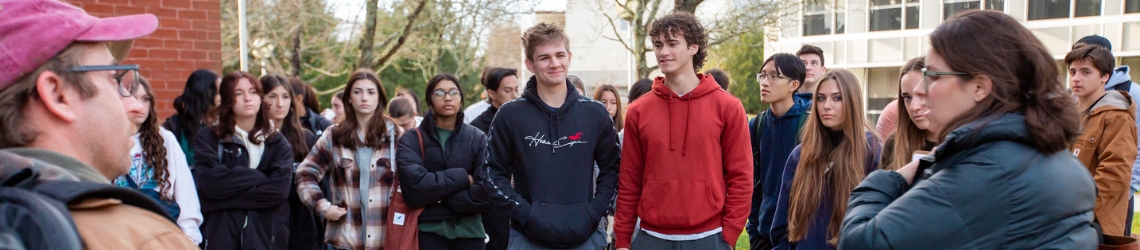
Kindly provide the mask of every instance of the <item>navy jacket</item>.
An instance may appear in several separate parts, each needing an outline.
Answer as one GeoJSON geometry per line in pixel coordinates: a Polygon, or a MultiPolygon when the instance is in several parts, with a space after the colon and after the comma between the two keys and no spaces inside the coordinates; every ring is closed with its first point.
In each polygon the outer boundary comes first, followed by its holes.
{"type": "Polygon", "coordinates": [[[583,244],[595,230],[616,197],[616,186],[618,179],[620,148],[613,122],[602,104],[579,94],[567,80],[566,86],[568,94],[563,105],[556,111],[539,98],[536,87],[537,83],[532,76],[522,97],[502,105],[499,112],[511,115],[497,117],[493,122],[489,137],[488,155],[485,164],[491,191],[496,202],[510,208],[512,227],[534,242],[550,248],[571,248],[583,244]],[[595,182],[594,173],[595,162],[600,170],[595,182]]]}
{"type": "Polygon", "coordinates": [[[194,143],[196,168],[193,173],[201,202],[204,221],[201,227],[206,249],[286,249],[290,229],[285,222],[289,216],[289,208],[286,201],[291,187],[293,159],[291,148],[285,137],[276,132],[264,141],[265,149],[257,169],[249,168],[248,148],[235,135],[221,139],[215,138],[213,127],[208,127],[199,131],[194,143]]]}
{"type": "Polygon", "coordinates": [[[482,168],[486,138],[484,134],[473,126],[462,123],[463,115],[460,111],[452,136],[446,142],[446,148],[442,147],[434,125],[435,115],[429,112],[416,131],[407,131],[400,137],[397,155],[397,171],[407,204],[414,208],[426,207],[418,219],[422,221],[435,221],[459,218],[466,215],[481,213],[490,207],[490,196],[482,186],[483,173],[482,168]],[[469,182],[468,175],[478,182],[473,185],[469,182]],[[423,141],[423,152],[420,143],[421,136],[423,141]]]}
{"type": "Polygon", "coordinates": [[[928,169],[917,174],[914,183],[909,186],[901,175],[892,171],[878,170],[868,176],[852,193],[842,228],[839,247],[845,249],[1096,249],[1099,235],[1091,225],[1096,197],[1094,181],[1088,171],[1069,151],[1043,152],[1032,146],[1025,124],[1025,115],[1006,113],[972,122],[950,132],[932,155],[921,159],[919,169],[928,169]]]}
{"type": "Polygon", "coordinates": [[[753,194],[752,205],[746,229],[750,237],[763,237],[772,242],[770,231],[776,208],[777,199],[785,165],[793,148],[798,144],[801,116],[808,115],[812,106],[811,93],[800,93],[793,96],[794,104],[782,117],[776,117],[771,113],[770,109],[761,116],[755,117],[749,121],[750,137],[755,138],[761,135],[756,130],[760,119],[764,119],[764,127],[760,128],[764,136],[758,140],[759,144],[753,144],[754,178],[756,182],[753,194]]]}
{"type": "Polygon", "coordinates": [[[491,123],[497,113],[498,109],[492,106],[487,108],[484,112],[480,114],[475,118],[469,124],[475,127],[484,132],[489,131],[491,123]]]}
{"type": "MultiPolygon", "coordinates": [[[[801,154],[801,146],[797,145],[789,157],[782,176],[782,182],[777,207],[771,229],[771,235],[774,245],[774,249],[836,249],[827,243],[827,234],[831,216],[834,206],[830,198],[822,199],[815,214],[807,236],[799,242],[792,243],[788,241],[788,214],[790,192],[801,154]]],[[[864,173],[868,174],[878,169],[882,148],[878,139],[871,132],[866,132],[868,153],[865,165],[864,173]]],[[[828,188],[823,192],[823,197],[831,197],[832,189],[828,188]]],[[[825,182],[819,185],[826,185],[825,182]]]]}

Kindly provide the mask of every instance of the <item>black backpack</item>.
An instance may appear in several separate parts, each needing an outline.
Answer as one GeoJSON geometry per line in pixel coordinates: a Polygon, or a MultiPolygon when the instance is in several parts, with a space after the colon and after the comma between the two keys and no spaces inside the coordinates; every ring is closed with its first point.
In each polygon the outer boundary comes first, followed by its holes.
{"type": "Polygon", "coordinates": [[[84,249],[83,241],[77,230],[66,205],[91,198],[112,198],[121,200],[123,204],[135,206],[169,218],[163,208],[156,204],[152,199],[132,190],[107,184],[66,181],[48,181],[36,182],[39,173],[36,169],[25,168],[0,181],[0,249],[50,249],[55,250],[84,249]]]}

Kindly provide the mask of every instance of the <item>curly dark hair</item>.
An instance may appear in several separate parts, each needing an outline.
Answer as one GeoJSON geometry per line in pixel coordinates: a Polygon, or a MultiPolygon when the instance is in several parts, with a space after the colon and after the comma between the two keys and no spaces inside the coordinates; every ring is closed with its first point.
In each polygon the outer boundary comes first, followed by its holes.
{"type": "Polygon", "coordinates": [[[654,38],[663,35],[667,38],[677,35],[684,37],[685,42],[690,45],[695,44],[699,46],[697,53],[693,56],[692,61],[695,72],[699,72],[705,61],[707,56],[708,38],[706,29],[702,25],[695,16],[688,12],[682,11],[677,11],[654,21],[649,32],[649,37],[654,38]]]}
{"type": "Polygon", "coordinates": [[[149,81],[139,75],[138,82],[145,94],[149,104],[147,108],[149,111],[148,115],[139,128],[139,142],[144,154],[146,165],[153,170],[151,178],[155,181],[159,188],[160,199],[168,201],[175,201],[168,193],[172,186],[169,180],[170,173],[169,166],[166,157],[168,153],[165,146],[165,142],[160,133],[160,129],[157,118],[158,114],[156,111],[153,91],[149,81]]]}

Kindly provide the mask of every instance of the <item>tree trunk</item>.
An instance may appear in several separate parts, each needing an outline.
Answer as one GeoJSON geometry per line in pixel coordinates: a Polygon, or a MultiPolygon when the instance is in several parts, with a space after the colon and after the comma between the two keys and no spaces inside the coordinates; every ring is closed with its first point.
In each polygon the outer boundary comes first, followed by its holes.
{"type": "Polygon", "coordinates": [[[690,13],[695,13],[697,6],[701,4],[705,0],[674,0],[675,4],[674,11],[686,11],[690,13]]]}
{"type": "Polygon", "coordinates": [[[366,7],[366,13],[364,29],[365,29],[361,37],[359,49],[361,53],[360,57],[357,63],[357,68],[372,68],[373,54],[373,47],[376,28],[377,10],[378,0],[367,0],[366,7]]]}
{"type": "Polygon", "coordinates": [[[300,50],[301,38],[303,28],[299,28],[295,30],[294,35],[292,39],[292,45],[291,52],[292,50],[292,55],[290,59],[290,76],[295,77],[300,77],[301,67],[301,54],[300,50]]]}
{"type": "MultiPolygon", "coordinates": [[[[403,46],[407,38],[410,34],[411,30],[419,16],[423,11],[428,1],[426,0],[421,0],[415,10],[408,18],[408,22],[401,32],[401,34],[397,40],[395,45],[381,58],[371,64],[370,68],[374,70],[379,70],[379,67],[385,65],[387,61],[391,59],[394,54],[403,46]]],[[[373,2],[377,0],[369,0],[373,2]]]]}

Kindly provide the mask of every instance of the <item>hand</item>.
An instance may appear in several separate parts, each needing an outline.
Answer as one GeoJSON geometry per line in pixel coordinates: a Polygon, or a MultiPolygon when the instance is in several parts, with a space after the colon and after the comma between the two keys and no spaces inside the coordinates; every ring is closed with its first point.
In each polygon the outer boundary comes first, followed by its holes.
{"type": "Polygon", "coordinates": [[[343,217],[347,213],[346,209],[335,205],[330,205],[330,207],[324,212],[323,217],[331,221],[337,221],[343,217]]]}
{"type": "Polygon", "coordinates": [[[617,250],[630,250],[630,248],[617,248],[617,250]]]}
{"type": "Polygon", "coordinates": [[[913,183],[918,167],[920,161],[916,160],[907,164],[901,168],[895,171],[904,177],[908,185],[913,183]]]}
{"type": "Polygon", "coordinates": [[[473,177],[470,175],[468,175],[469,183],[471,185],[475,184],[474,183],[473,177]]]}

